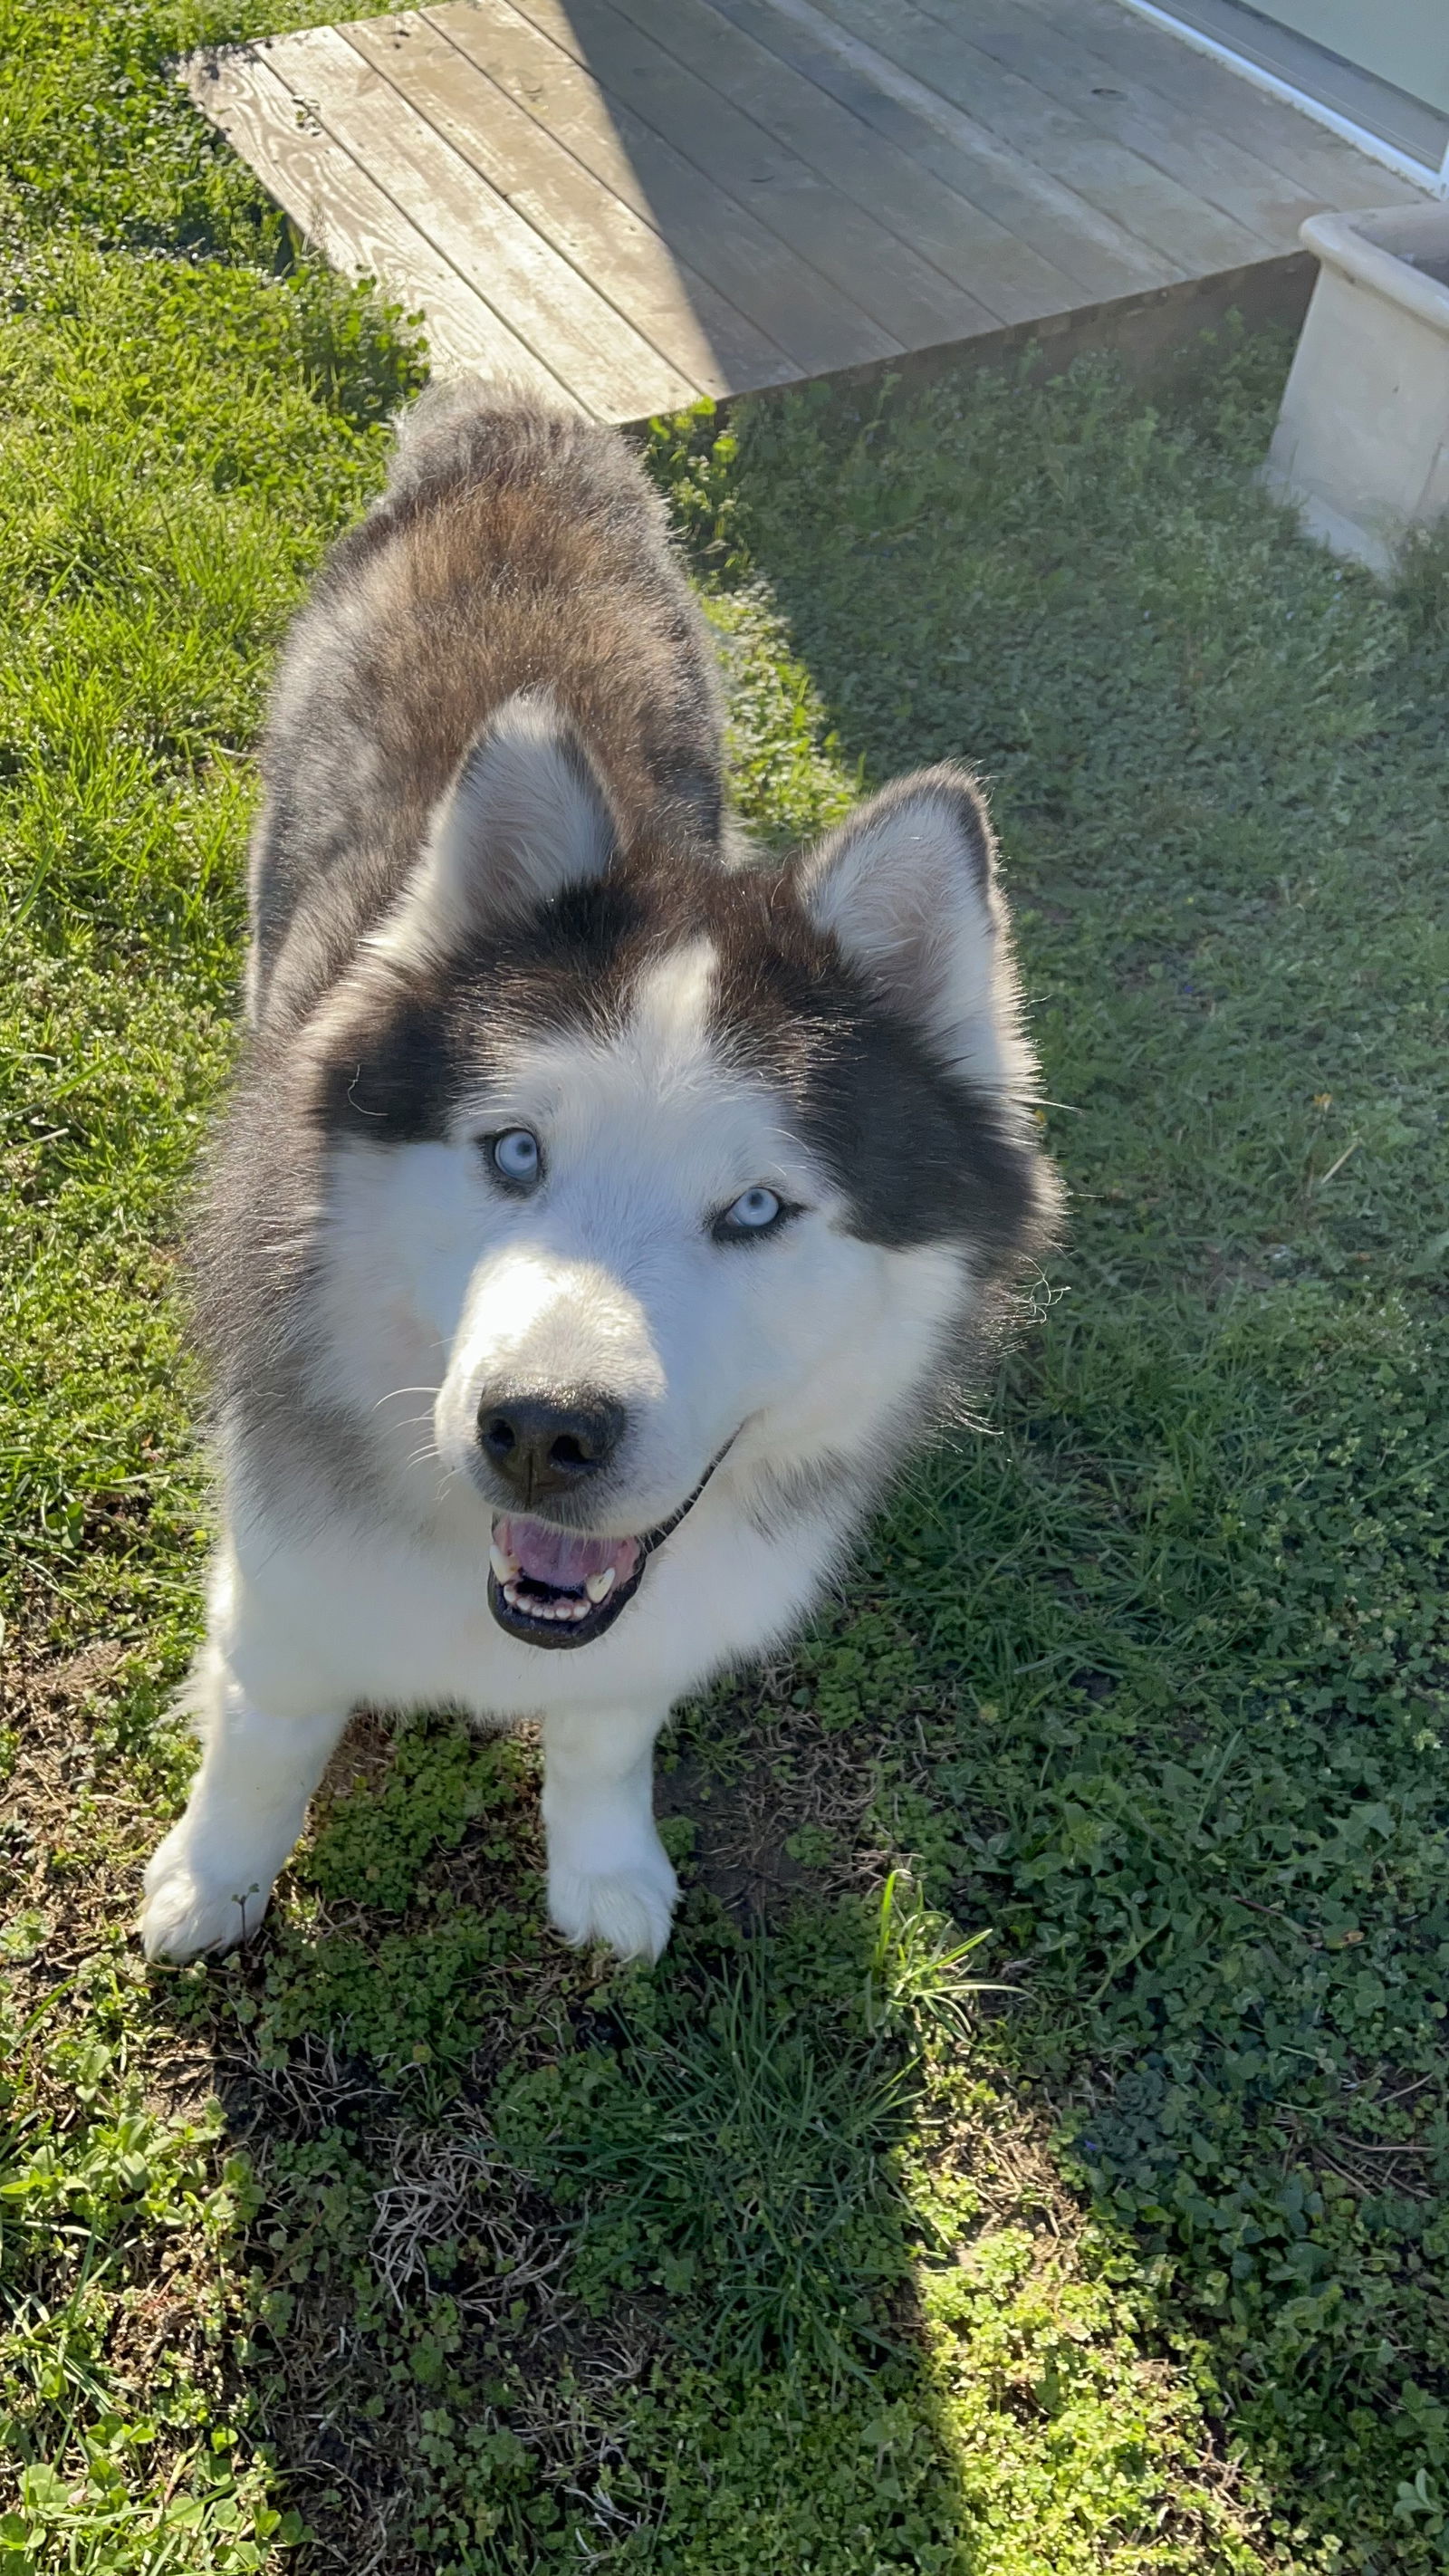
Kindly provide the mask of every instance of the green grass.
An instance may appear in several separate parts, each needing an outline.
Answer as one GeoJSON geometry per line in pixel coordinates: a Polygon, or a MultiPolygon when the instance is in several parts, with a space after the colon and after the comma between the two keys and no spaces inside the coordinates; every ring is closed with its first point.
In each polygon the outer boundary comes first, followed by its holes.
{"type": "Polygon", "coordinates": [[[0,1011],[0,1527],[8,1658],[0,1737],[0,1949],[9,1982],[0,2121],[0,2576],[355,2568],[492,2576],[584,2564],[670,2576],[1138,2576],[1141,2570],[1426,2576],[1449,2565],[1445,1615],[1444,761],[1449,601],[1443,548],[1424,548],[1392,597],[1306,548],[1254,487],[1285,352],[1229,338],[1147,399],[1090,365],[1059,385],[988,379],[851,404],[805,397],[659,427],[650,445],[722,637],[740,803],[773,839],[814,830],[865,780],[963,751],[992,779],[1074,1228],[975,1438],[918,1469],[834,1610],[787,1661],[685,1713],[663,1789],[688,1894],[675,1946],[652,1978],[562,1954],[541,1918],[532,1751],[433,1724],[358,1735],[261,1950],[219,1968],[146,1975],[126,1934],[144,1851],[183,1792],[188,1754],[164,1708],[195,1629],[208,1512],[172,1286],[179,1195],[228,1060],[253,744],[274,640],[323,546],[377,485],[389,412],[420,374],[400,320],[317,272],[167,79],[169,53],[317,10],[55,6],[0,9],[0,852],[7,920],[0,1011]]]}

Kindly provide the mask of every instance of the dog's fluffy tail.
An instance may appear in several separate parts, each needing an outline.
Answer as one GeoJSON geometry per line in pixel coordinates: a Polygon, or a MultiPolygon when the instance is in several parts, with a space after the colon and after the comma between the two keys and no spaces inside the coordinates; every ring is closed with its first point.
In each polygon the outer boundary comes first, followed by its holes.
{"type": "Polygon", "coordinates": [[[576,471],[583,460],[638,489],[638,470],[623,440],[606,426],[508,381],[467,377],[433,382],[394,420],[395,443],[387,480],[386,501],[397,504],[428,498],[451,483],[485,481],[499,484],[535,473],[541,464],[567,459],[576,471]]]}

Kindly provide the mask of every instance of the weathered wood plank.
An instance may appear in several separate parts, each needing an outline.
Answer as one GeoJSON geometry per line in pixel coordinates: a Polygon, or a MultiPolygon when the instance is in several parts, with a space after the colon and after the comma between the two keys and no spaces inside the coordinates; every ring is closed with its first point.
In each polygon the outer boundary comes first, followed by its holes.
{"type": "MultiPolygon", "coordinates": [[[[967,34],[925,15],[911,0],[823,0],[829,15],[980,121],[1185,272],[1198,273],[1240,265],[1261,254],[1263,246],[1251,232],[1013,72],[1008,71],[968,40],[967,34]]],[[[970,12],[961,11],[959,28],[970,29],[970,12]]]]}
{"type": "Polygon", "coordinates": [[[1057,329],[1086,306],[1108,314],[1191,279],[1274,276],[1307,210],[1415,197],[1416,190],[1111,0],[433,0],[422,8],[195,57],[183,75],[199,105],[227,132],[300,227],[334,263],[423,311],[436,364],[513,381],[607,418],[637,420],[653,410],[988,339],[1001,325],[1057,329]]]}
{"type": "Polygon", "coordinates": [[[737,107],[724,89],[711,87],[606,0],[514,0],[521,12],[580,63],[611,98],[622,102],[907,348],[990,330],[997,317],[868,214],[737,107]]]}
{"type": "Polygon", "coordinates": [[[504,0],[440,0],[427,16],[518,105],[531,115],[604,184],[661,232],[681,259],[697,270],[795,360],[800,375],[823,374],[899,354],[902,345],[618,100],[607,100],[573,57],[504,0]]]}
{"type": "MultiPolygon", "coordinates": [[[[732,21],[706,0],[614,0],[620,11],[818,173],[961,286],[1002,323],[1033,319],[1062,310],[1073,302],[1073,285],[1060,270],[897,148],[758,41],[738,16],[732,21]]],[[[768,0],[757,0],[761,17],[774,24],[768,0]]]]}
{"type": "MultiPolygon", "coordinates": [[[[929,87],[841,26],[809,0],[771,0],[769,47],[869,125],[1049,259],[1095,302],[1175,282],[1186,274],[929,87]]],[[[764,37],[764,25],[754,0],[714,0],[723,14],[764,37]]]]}
{"type": "Polygon", "coordinates": [[[1301,221],[1321,207],[1321,200],[1210,124],[1113,69],[1076,38],[1073,20],[1057,6],[1038,7],[1037,0],[971,0],[969,19],[963,22],[948,0],[918,0],[925,14],[947,26],[964,26],[971,44],[1243,226],[1273,252],[1295,250],[1301,221]]]}
{"type": "Polygon", "coordinates": [[[795,379],[799,369],[702,277],[678,261],[665,241],[513,102],[420,11],[352,24],[347,29],[348,41],[389,78],[436,130],[699,391],[717,396],[795,379]]]}
{"type": "Polygon", "coordinates": [[[606,418],[627,419],[689,404],[696,390],[497,194],[337,29],[320,28],[271,40],[267,58],[295,94],[312,106],[320,122],[365,164],[404,214],[588,408],[606,418]]]}
{"type": "Polygon", "coordinates": [[[401,213],[368,172],[314,123],[267,62],[264,45],[192,57],[185,69],[186,86],[200,108],[232,142],[308,240],[344,275],[373,277],[408,307],[423,310],[433,363],[444,372],[474,372],[518,385],[575,411],[583,407],[401,213]]]}
{"type": "Polygon", "coordinates": [[[1421,192],[1290,106],[1259,91],[1247,80],[1113,0],[1050,0],[1048,25],[1090,46],[1110,67],[1109,76],[1125,85],[1132,80],[1176,104],[1192,118],[1234,138],[1315,195],[1318,204],[1344,210],[1418,200],[1421,192]]]}

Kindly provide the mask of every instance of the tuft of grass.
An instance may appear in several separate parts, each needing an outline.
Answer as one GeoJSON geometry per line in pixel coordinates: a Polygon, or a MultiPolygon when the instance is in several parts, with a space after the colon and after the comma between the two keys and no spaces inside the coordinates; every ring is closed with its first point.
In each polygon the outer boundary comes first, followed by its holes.
{"type": "Polygon", "coordinates": [[[874,2292],[905,2269],[888,2166],[904,2110],[899,2070],[878,2050],[825,2049],[799,2012],[786,2008],[765,1961],[755,1955],[725,1972],[701,2014],[692,1995],[687,2018],[615,2007],[616,2050],[584,2052],[527,2078],[503,2096],[495,2112],[503,2146],[567,2208],[585,2204],[572,2276],[576,2294],[600,2317],[623,2295],[657,2289],[679,2304],[685,2340],[704,2325],[703,2358],[754,2374],[770,2362],[814,2368],[829,2376],[865,2368],[854,2347],[874,2339],[874,2292]]]}

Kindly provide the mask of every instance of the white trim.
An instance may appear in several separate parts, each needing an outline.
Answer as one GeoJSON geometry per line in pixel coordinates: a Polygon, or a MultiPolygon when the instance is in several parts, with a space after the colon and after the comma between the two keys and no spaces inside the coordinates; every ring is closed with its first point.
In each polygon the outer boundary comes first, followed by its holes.
{"type": "Polygon", "coordinates": [[[1153,0],[1121,0],[1121,5],[1242,76],[1259,89],[1293,107],[1357,148],[1361,153],[1432,194],[1449,194],[1449,148],[1438,170],[1415,159],[1212,36],[1187,23],[1153,0]]]}

